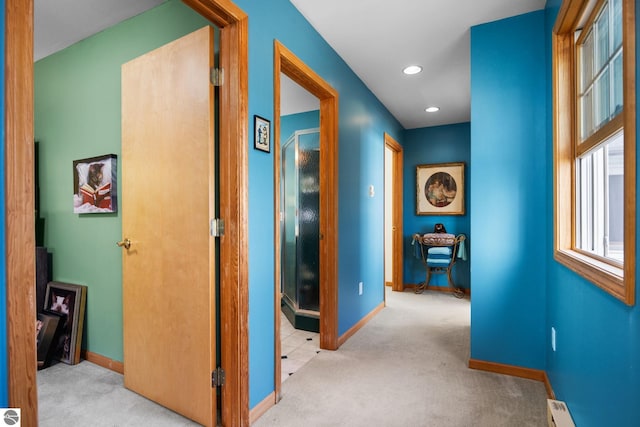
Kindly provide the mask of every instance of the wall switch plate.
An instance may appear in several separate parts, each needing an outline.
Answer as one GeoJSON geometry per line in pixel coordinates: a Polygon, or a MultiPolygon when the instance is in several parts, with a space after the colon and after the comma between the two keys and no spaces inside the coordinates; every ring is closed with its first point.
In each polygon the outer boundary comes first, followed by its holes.
{"type": "Polygon", "coordinates": [[[375,190],[373,185],[370,185],[369,188],[369,195],[372,199],[373,198],[375,194],[375,190]]]}
{"type": "Polygon", "coordinates": [[[551,330],[551,343],[552,351],[555,352],[556,350],[556,331],[554,327],[552,327],[551,330]]]}
{"type": "Polygon", "coordinates": [[[363,282],[359,282],[358,289],[359,295],[362,295],[363,293],[363,282]]]}

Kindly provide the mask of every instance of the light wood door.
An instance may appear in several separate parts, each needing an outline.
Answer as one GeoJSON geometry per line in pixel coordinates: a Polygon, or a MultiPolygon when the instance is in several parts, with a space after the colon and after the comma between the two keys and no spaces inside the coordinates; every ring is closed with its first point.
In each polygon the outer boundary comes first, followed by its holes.
{"type": "Polygon", "coordinates": [[[123,243],[129,241],[131,247],[123,249],[124,383],[130,389],[203,425],[216,425],[215,390],[211,384],[211,373],[215,366],[215,241],[210,235],[210,220],[214,215],[214,194],[213,88],[210,82],[210,70],[213,65],[213,28],[206,27],[124,64],[122,68],[122,199],[123,243]]]}

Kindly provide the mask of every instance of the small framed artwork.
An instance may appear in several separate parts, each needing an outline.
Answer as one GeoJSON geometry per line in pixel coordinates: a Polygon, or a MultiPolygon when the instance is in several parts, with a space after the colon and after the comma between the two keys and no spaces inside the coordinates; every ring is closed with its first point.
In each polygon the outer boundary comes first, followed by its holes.
{"type": "Polygon", "coordinates": [[[61,319],[64,320],[64,316],[59,313],[53,312],[40,312],[37,314],[36,325],[37,359],[37,369],[47,368],[50,364],[52,359],[54,347],[52,344],[57,342],[60,333],[61,319]]]}
{"type": "Polygon", "coordinates": [[[54,358],[71,365],[79,363],[86,301],[87,287],[83,285],[72,284],[57,282],[49,282],[47,285],[44,310],[51,312],[58,313],[64,317],[59,321],[62,322],[61,330],[57,341],[53,343],[54,347],[54,358]]]}
{"type": "Polygon", "coordinates": [[[77,160],[73,161],[74,196],[73,201],[74,213],[112,213],[117,212],[117,156],[114,154],[77,160]]]}
{"type": "Polygon", "coordinates": [[[418,165],[416,169],[416,175],[417,179],[416,188],[416,215],[464,215],[464,163],[443,163],[441,164],[430,164],[418,165]]]}
{"type": "Polygon", "coordinates": [[[257,115],[254,115],[254,148],[269,153],[270,151],[270,121],[257,115]]]}

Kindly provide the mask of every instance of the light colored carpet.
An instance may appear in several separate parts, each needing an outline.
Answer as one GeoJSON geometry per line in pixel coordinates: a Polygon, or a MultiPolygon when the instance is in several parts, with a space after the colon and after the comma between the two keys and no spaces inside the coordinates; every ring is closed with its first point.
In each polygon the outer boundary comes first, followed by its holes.
{"type": "Polygon", "coordinates": [[[546,393],[544,385],[539,382],[467,369],[469,345],[470,302],[447,294],[430,292],[417,295],[409,291],[404,293],[387,293],[387,307],[335,352],[322,351],[283,384],[283,400],[255,422],[254,427],[386,426],[481,427],[514,426],[546,426],[546,393]]]}
{"type": "Polygon", "coordinates": [[[123,376],[86,361],[72,366],[60,363],[37,372],[38,398],[39,427],[82,427],[151,426],[168,427],[197,426],[197,424],[123,387],[123,376]]]}
{"type": "MultiPolygon", "coordinates": [[[[322,351],[283,383],[283,400],[259,419],[253,426],[304,427],[372,426],[391,427],[451,427],[546,426],[546,395],[544,386],[537,382],[468,369],[470,305],[468,300],[457,299],[447,294],[428,292],[420,295],[405,293],[387,293],[387,307],[367,324],[336,352],[322,351]]],[[[191,426],[196,424],[124,388],[122,376],[84,361],[74,366],[59,364],[38,372],[39,426],[191,426]]]]}

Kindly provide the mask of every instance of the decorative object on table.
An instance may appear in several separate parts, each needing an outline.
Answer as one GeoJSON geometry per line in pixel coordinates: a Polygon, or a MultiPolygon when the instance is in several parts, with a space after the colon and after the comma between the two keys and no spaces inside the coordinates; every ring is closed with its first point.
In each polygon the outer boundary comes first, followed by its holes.
{"type": "Polygon", "coordinates": [[[37,314],[36,325],[37,360],[37,368],[42,369],[48,367],[50,364],[55,350],[52,344],[57,343],[61,331],[61,327],[66,317],[60,313],[46,311],[37,314]]]}
{"type": "Polygon", "coordinates": [[[55,345],[54,359],[55,358],[68,364],[79,364],[86,300],[86,286],[80,285],[57,282],[49,282],[47,287],[44,310],[59,313],[64,316],[60,336],[55,345]]]}
{"type": "Polygon", "coordinates": [[[78,160],[73,161],[74,193],[74,213],[110,213],[117,212],[117,157],[114,153],[106,155],[78,160]]]}
{"type": "Polygon", "coordinates": [[[416,215],[464,215],[464,163],[443,163],[441,164],[430,164],[418,165],[416,168],[416,215]]]}
{"type": "Polygon", "coordinates": [[[270,121],[257,115],[254,115],[254,148],[269,153],[270,151],[270,121]]]}

